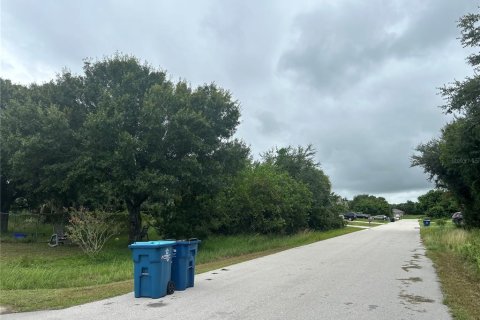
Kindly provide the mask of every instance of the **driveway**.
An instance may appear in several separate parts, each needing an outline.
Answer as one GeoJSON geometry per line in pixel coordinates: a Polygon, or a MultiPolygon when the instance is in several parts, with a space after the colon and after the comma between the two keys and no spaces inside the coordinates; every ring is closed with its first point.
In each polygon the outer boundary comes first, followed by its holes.
{"type": "Polygon", "coordinates": [[[432,263],[425,255],[425,250],[420,240],[418,223],[414,220],[403,220],[334,238],[198,275],[194,287],[160,299],[134,298],[132,293],[121,296],[61,310],[2,315],[1,320],[18,319],[172,319],[178,320],[201,319],[382,319],[451,319],[447,307],[441,303],[443,298],[432,263]]]}

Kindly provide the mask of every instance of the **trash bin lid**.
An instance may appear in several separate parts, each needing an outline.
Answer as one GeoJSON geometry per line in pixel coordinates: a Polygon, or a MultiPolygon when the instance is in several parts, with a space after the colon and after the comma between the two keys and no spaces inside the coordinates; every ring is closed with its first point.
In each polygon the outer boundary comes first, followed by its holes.
{"type": "Polygon", "coordinates": [[[148,241],[146,242],[136,242],[128,246],[130,249],[155,248],[166,247],[175,245],[176,242],[174,241],[148,241]]]}
{"type": "Polygon", "coordinates": [[[200,243],[201,241],[202,240],[194,239],[190,239],[188,240],[178,240],[177,239],[176,244],[186,245],[200,243]]]}

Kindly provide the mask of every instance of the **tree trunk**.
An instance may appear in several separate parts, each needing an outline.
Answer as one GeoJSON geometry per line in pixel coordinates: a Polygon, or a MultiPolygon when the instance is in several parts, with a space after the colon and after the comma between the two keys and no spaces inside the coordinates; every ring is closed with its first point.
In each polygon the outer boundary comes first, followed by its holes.
{"type": "Polygon", "coordinates": [[[128,240],[129,244],[133,243],[136,239],[139,234],[140,234],[142,226],[142,222],[140,212],[141,203],[135,202],[128,199],[127,198],[126,202],[129,215],[129,238],[128,240]]]}
{"type": "Polygon", "coordinates": [[[0,222],[0,232],[1,234],[5,234],[8,233],[8,229],[9,213],[7,212],[1,212],[0,215],[1,215],[0,222]]]}
{"type": "Polygon", "coordinates": [[[9,210],[11,204],[13,200],[12,191],[6,179],[3,175],[0,175],[0,182],[1,186],[0,193],[0,233],[3,234],[8,232],[9,210]]]}

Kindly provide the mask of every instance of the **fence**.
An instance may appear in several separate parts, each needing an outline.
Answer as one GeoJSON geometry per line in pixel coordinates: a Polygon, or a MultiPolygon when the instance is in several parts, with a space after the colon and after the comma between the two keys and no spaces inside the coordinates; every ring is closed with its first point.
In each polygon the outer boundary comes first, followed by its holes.
{"type": "MultiPolygon", "coordinates": [[[[50,213],[46,214],[34,213],[27,211],[22,211],[20,212],[0,213],[1,215],[0,223],[1,237],[1,241],[17,241],[40,242],[47,242],[55,231],[54,228],[59,225],[64,226],[68,224],[69,214],[54,214],[50,213]]],[[[117,221],[121,223],[127,221],[127,217],[126,213],[116,213],[117,221]]]]}
{"type": "Polygon", "coordinates": [[[52,233],[52,225],[45,222],[47,217],[45,215],[27,212],[15,212],[5,213],[1,212],[2,219],[0,219],[1,223],[7,224],[1,226],[2,234],[2,240],[14,239],[21,240],[31,241],[35,242],[40,241],[47,241],[52,233]]]}

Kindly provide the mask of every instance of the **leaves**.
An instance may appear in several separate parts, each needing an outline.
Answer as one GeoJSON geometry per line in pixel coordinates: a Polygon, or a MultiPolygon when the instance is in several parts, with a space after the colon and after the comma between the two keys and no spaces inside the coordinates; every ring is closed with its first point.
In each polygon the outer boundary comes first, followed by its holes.
{"type": "MultiPolygon", "coordinates": [[[[443,128],[441,137],[420,145],[416,148],[417,153],[412,158],[412,166],[421,166],[438,187],[445,187],[453,193],[460,204],[464,206],[464,218],[467,226],[480,227],[480,78],[477,73],[472,77],[468,77],[463,81],[455,81],[452,85],[441,87],[440,92],[447,102],[442,108],[448,113],[457,113],[456,119],[443,128]]],[[[480,41],[480,14],[468,14],[461,18],[458,25],[461,29],[462,35],[461,41],[464,46],[474,47],[478,48],[480,41]]],[[[473,54],[468,57],[468,61],[477,72],[480,59],[480,54],[473,54]]]]}

